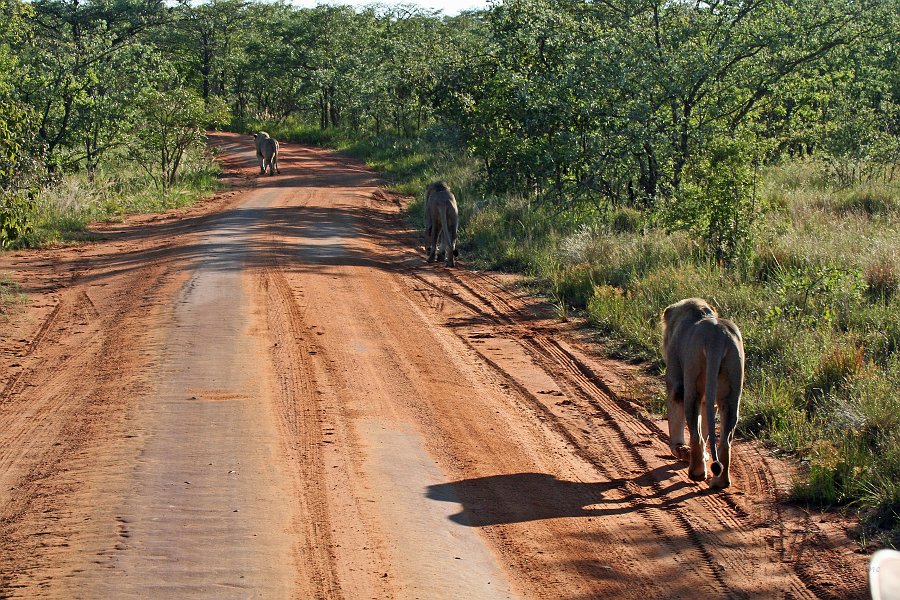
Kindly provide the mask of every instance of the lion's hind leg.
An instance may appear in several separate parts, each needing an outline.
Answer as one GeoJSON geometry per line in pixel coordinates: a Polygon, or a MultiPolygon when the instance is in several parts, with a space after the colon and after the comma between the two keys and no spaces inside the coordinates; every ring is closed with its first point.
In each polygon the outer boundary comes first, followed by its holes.
{"type": "Polygon", "coordinates": [[[450,234],[449,227],[449,215],[450,209],[448,204],[442,211],[442,239],[443,257],[447,265],[451,267],[455,266],[455,260],[453,244],[453,239],[450,234]]]}
{"type": "Polygon", "coordinates": [[[715,473],[709,484],[713,488],[722,489],[731,486],[730,471],[731,448],[738,419],[740,392],[736,394],[730,394],[718,405],[721,419],[721,434],[718,446],[719,461],[721,465],[721,473],[715,473]]]}
{"type": "Polygon", "coordinates": [[[668,375],[666,379],[670,448],[674,458],[687,462],[690,457],[690,452],[685,443],[685,425],[684,392],[683,381],[671,381],[668,375]]]}
{"type": "Polygon", "coordinates": [[[715,403],[708,403],[705,394],[701,399],[699,407],[700,419],[700,428],[702,443],[704,464],[709,463],[711,452],[713,461],[710,466],[714,474],[718,474],[717,467],[720,467],[717,456],[717,452],[713,452],[714,436],[714,428],[711,432],[709,428],[711,422],[713,429],[716,423],[716,407],[715,403]]]}
{"type": "Polygon", "coordinates": [[[697,373],[686,373],[684,384],[684,409],[689,435],[690,454],[689,459],[688,476],[695,481],[704,481],[707,475],[706,464],[706,453],[705,448],[706,440],[702,434],[701,425],[701,407],[702,397],[698,395],[697,384],[697,373]]]}
{"type": "Polygon", "coordinates": [[[433,263],[436,258],[439,233],[439,229],[432,216],[428,230],[429,235],[428,240],[429,251],[427,259],[427,263],[433,263]]]}

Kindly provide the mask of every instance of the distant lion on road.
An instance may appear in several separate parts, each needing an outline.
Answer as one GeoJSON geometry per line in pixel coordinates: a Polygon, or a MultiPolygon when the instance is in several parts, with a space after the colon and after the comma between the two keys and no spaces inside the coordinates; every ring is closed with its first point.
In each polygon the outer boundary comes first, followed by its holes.
{"type": "Polygon", "coordinates": [[[443,255],[448,266],[455,266],[455,257],[459,255],[456,248],[458,233],[458,206],[454,195],[442,180],[428,185],[426,189],[425,216],[425,231],[428,256],[427,261],[430,263],[435,261],[437,255],[443,255]],[[438,252],[439,242],[442,250],[438,252]]]}
{"type": "Polygon", "coordinates": [[[268,168],[270,175],[274,175],[276,172],[280,174],[280,169],[278,166],[279,143],[265,132],[260,132],[253,135],[255,142],[260,169],[260,173],[264,174],[268,168]]]}
{"type": "Polygon", "coordinates": [[[670,445],[673,455],[680,459],[689,461],[689,477],[696,481],[706,480],[706,440],[702,435],[707,432],[712,461],[713,477],[710,482],[710,487],[723,488],[730,486],[730,468],[731,446],[738,418],[743,383],[745,358],[741,333],[733,322],[719,318],[714,309],[703,299],[689,298],[668,306],[661,317],[664,329],[662,348],[666,367],[666,380],[670,445]],[[717,406],[722,422],[721,439],[717,446],[715,417],[717,406]],[[684,446],[685,419],[688,427],[690,445],[689,449],[684,446]]]}

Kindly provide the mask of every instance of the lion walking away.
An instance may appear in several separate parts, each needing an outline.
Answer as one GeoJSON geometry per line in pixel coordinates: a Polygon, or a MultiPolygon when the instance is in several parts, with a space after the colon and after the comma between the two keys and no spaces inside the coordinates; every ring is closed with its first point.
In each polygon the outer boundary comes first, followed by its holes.
{"type": "Polygon", "coordinates": [[[733,322],[719,318],[715,310],[703,299],[691,298],[679,301],[667,307],[661,316],[664,330],[662,347],[666,368],[666,382],[670,444],[673,455],[689,462],[689,477],[696,481],[706,480],[706,433],[712,458],[710,487],[723,488],[730,486],[730,469],[731,447],[738,418],[743,383],[745,358],[741,333],[733,322]],[[716,428],[716,408],[721,418],[721,437],[717,445],[716,428]],[[689,449],[684,444],[685,423],[689,432],[689,449]]]}
{"type": "Polygon", "coordinates": [[[458,208],[456,198],[443,181],[438,181],[428,185],[426,189],[425,216],[425,232],[428,256],[427,262],[434,262],[438,256],[443,256],[448,266],[454,266],[458,252],[456,248],[458,233],[458,208]]]}
{"type": "Polygon", "coordinates": [[[260,170],[260,174],[265,174],[266,170],[269,170],[270,175],[274,175],[276,172],[280,174],[280,169],[278,165],[279,143],[266,132],[261,131],[253,135],[255,142],[257,159],[259,163],[260,170]]]}

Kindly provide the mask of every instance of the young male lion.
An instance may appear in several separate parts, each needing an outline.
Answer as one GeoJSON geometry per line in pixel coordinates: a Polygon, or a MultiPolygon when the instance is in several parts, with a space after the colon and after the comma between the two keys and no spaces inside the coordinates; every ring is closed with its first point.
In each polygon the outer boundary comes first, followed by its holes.
{"type": "Polygon", "coordinates": [[[264,158],[262,150],[262,145],[265,140],[270,139],[270,136],[267,132],[262,131],[253,134],[256,150],[256,154],[261,175],[265,173],[264,158]]]}
{"type": "Polygon", "coordinates": [[[706,480],[706,441],[702,435],[707,432],[712,460],[713,477],[710,482],[710,487],[723,488],[730,486],[730,449],[737,421],[744,374],[744,350],[740,331],[733,322],[719,318],[714,309],[701,298],[689,298],[667,306],[661,318],[664,330],[662,348],[667,369],[666,378],[670,447],[677,458],[689,461],[689,477],[696,481],[706,480]],[[721,439],[717,446],[715,420],[717,406],[722,424],[721,439]],[[690,450],[684,446],[685,418],[687,423],[690,439],[690,450]]]}
{"type": "Polygon", "coordinates": [[[260,174],[264,174],[268,169],[270,176],[274,176],[277,171],[280,175],[280,169],[278,166],[279,143],[266,132],[261,131],[253,134],[255,142],[257,158],[259,162],[260,174]]]}
{"type": "Polygon", "coordinates": [[[442,246],[441,252],[444,256],[448,266],[455,266],[455,257],[459,255],[456,247],[458,232],[458,207],[455,197],[444,182],[438,181],[428,185],[426,189],[425,216],[425,231],[428,255],[427,262],[434,262],[438,253],[438,243],[442,246]]]}

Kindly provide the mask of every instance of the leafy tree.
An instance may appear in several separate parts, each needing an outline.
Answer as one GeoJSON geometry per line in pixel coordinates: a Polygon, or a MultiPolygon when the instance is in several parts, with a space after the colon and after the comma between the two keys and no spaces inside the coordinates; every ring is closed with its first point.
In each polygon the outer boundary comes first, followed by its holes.
{"type": "Polygon", "coordinates": [[[151,89],[144,92],[138,102],[139,111],[144,125],[135,134],[138,142],[136,156],[138,164],[154,177],[162,189],[167,189],[176,182],[179,168],[187,150],[205,140],[204,127],[225,124],[229,118],[227,110],[219,100],[205,103],[198,93],[184,87],[176,86],[166,90],[151,89]]]}
{"type": "Polygon", "coordinates": [[[243,64],[245,49],[251,40],[265,29],[261,11],[252,9],[247,0],[213,0],[199,5],[182,0],[174,12],[173,26],[161,32],[162,45],[176,52],[178,58],[176,66],[188,81],[199,80],[200,94],[205,101],[212,95],[224,96],[229,89],[243,64]]]}
{"type": "MultiPolygon", "coordinates": [[[[122,53],[135,44],[147,30],[162,23],[165,18],[165,11],[161,0],[38,0],[32,4],[34,11],[32,18],[34,35],[23,53],[23,62],[27,67],[20,86],[23,99],[34,108],[38,118],[38,134],[52,157],[61,151],[80,146],[91,136],[90,131],[75,131],[80,125],[88,129],[98,126],[89,117],[96,93],[104,88],[111,90],[113,85],[112,76],[140,73],[140,63],[129,65],[122,53]]],[[[55,156],[57,160],[78,164],[78,158],[55,156]]],[[[92,156],[100,147],[84,148],[93,163],[92,156]]],[[[115,118],[106,120],[111,123],[121,122],[115,118]]]]}
{"type": "Polygon", "coordinates": [[[755,119],[758,111],[785,80],[839,48],[856,40],[868,31],[862,5],[826,0],[811,2],[778,1],[694,3],[648,1],[634,4],[586,3],[579,0],[510,0],[493,9],[489,17],[496,48],[496,63],[487,99],[474,110],[486,112],[484,135],[473,135],[473,149],[510,181],[539,190],[552,189],[556,197],[598,193],[611,200],[651,205],[674,194],[682,184],[688,164],[721,136],[730,137],[755,119]]]}
{"type": "Polygon", "coordinates": [[[97,63],[86,70],[83,85],[84,93],[78,96],[73,104],[69,154],[71,163],[84,164],[91,180],[98,165],[105,153],[126,143],[129,131],[139,118],[136,101],[146,89],[155,85],[163,76],[164,66],[153,48],[142,44],[134,44],[111,55],[108,59],[97,63]]]}
{"type": "Polygon", "coordinates": [[[7,247],[17,239],[30,231],[29,215],[32,196],[38,184],[41,171],[39,147],[33,140],[33,123],[31,111],[28,107],[7,97],[0,96],[0,247],[7,247]]]}
{"type": "Polygon", "coordinates": [[[29,215],[32,195],[40,181],[42,148],[34,139],[34,122],[32,108],[16,98],[13,75],[18,71],[18,62],[13,49],[23,43],[29,32],[26,19],[31,13],[30,6],[17,0],[0,0],[0,76],[0,247],[7,247],[30,230],[29,215]]]}

